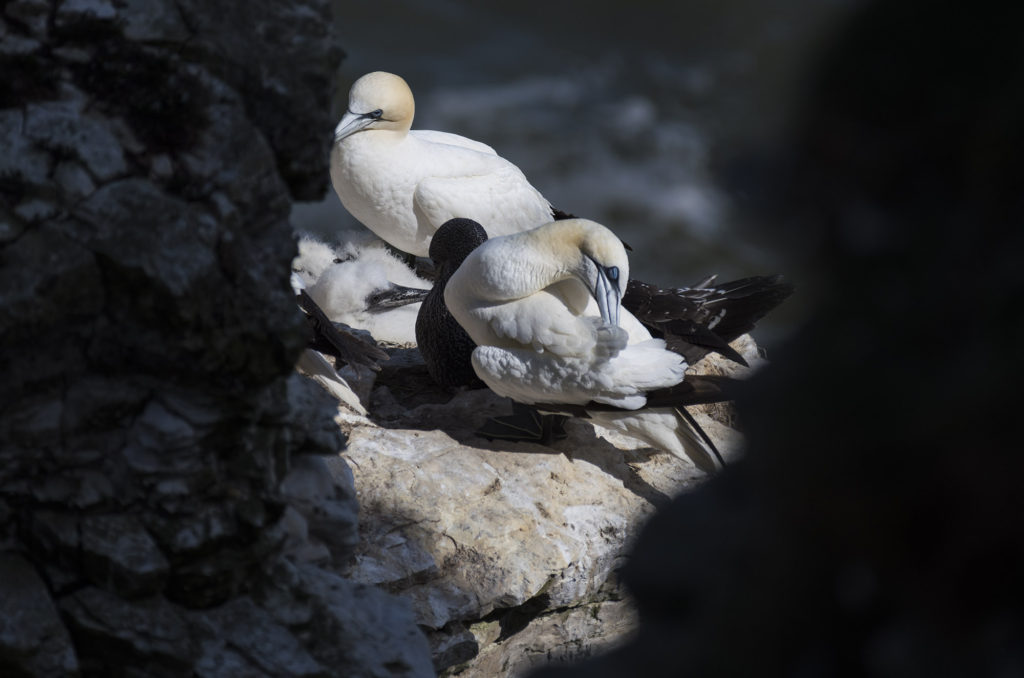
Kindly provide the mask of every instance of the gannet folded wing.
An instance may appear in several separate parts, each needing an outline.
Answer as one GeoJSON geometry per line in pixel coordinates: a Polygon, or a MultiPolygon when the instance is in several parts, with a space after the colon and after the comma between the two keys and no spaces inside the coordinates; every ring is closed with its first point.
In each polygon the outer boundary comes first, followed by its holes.
{"type": "Polygon", "coordinates": [[[680,356],[666,350],[663,341],[653,339],[631,345],[611,359],[597,359],[585,352],[575,356],[563,356],[553,359],[550,353],[527,349],[514,349],[492,346],[480,346],[472,353],[472,363],[477,373],[496,393],[526,404],[551,403],[583,404],[593,402],[628,410],[643,408],[647,401],[645,392],[674,385],[683,379],[686,366],[680,356]]]}
{"type": "Polygon", "coordinates": [[[486,154],[497,156],[497,152],[490,146],[484,143],[455,134],[441,131],[429,130],[410,130],[409,134],[418,139],[433,144],[445,144],[465,148],[486,154]]]}
{"type": "Polygon", "coordinates": [[[535,352],[567,358],[585,357],[592,364],[614,357],[628,344],[629,336],[622,328],[604,323],[600,318],[565,313],[565,304],[561,296],[543,289],[527,299],[509,301],[499,306],[482,306],[471,312],[487,325],[496,344],[507,347],[525,347],[535,352]]]}
{"type": "Polygon", "coordinates": [[[531,186],[519,169],[495,156],[493,166],[485,173],[450,176],[433,176],[425,178],[417,184],[413,196],[414,211],[431,224],[434,230],[452,218],[460,217],[472,219],[484,225],[490,237],[505,235],[529,229],[552,220],[553,211],[550,205],[537,190],[531,186]]]}
{"type": "Polygon", "coordinates": [[[793,293],[793,286],[777,276],[756,276],[718,284],[713,275],[693,287],[669,288],[664,289],[638,280],[630,280],[622,301],[655,335],[665,339],[669,348],[684,355],[690,363],[695,363],[710,352],[716,352],[738,363],[747,365],[742,356],[729,346],[729,342],[752,330],[758,321],[793,293]]]}

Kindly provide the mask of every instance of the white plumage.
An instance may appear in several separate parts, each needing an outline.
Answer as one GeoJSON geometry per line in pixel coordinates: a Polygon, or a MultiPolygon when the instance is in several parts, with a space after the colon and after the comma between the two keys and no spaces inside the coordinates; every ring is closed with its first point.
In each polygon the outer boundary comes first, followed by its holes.
{"type": "Polygon", "coordinates": [[[379,241],[349,242],[336,249],[308,235],[299,238],[299,254],[293,262],[293,272],[303,280],[307,292],[330,320],[368,331],[376,340],[392,343],[415,343],[414,326],[420,303],[412,303],[381,311],[368,308],[371,297],[398,286],[428,290],[431,283],[420,278],[379,241]]]}
{"type": "Polygon", "coordinates": [[[350,89],[348,109],[336,128],[330,166],[333,186],[346,210],[378,236],[400,250],[425,258],[434,232],[446,221],[459,216],[481,222],[491,237],[524,231],[552,220],[552,208],[515,165],[497,155],[492,147],[454,134],[425,130],[410,130],[414,113],[414,101],[410,88],[400,76],[375,71],[360,78],[350,89]]]}
{"type": "Polygon", "coordinates": [[[715,463],[707,446],[672,408],[637,411],[646,404],[646,392],[675,385],[683,380],[687,365],[681,355],[666,349],[663,340],[653,338],[637,319],[618,305],[629,278],[628,260],[621,241],[607,228],[588,220],[572,219],[550,223],[522,233],[487,240],[469,255],[448,282],[444,298],[449,310],[478,346],[471,357],[476,374],[497,394],[557,412],[559,404],[580,405],[599,403],[620,407],[627,411],[588,411],[592,418],[678,456],[688,457],[704,470],[714,470],[715,463]]]}

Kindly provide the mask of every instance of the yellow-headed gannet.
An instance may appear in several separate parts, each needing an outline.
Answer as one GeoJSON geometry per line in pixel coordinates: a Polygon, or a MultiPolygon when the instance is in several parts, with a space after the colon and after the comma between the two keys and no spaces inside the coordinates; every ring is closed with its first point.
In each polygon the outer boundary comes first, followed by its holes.
{"type": "Polygon", "coordinates": [[[483,224],[491,237],[519,232],[552,221],[555,211],[515,165],[497,155],[492,147],[454,134],[425,130],[411,130],[415,106],[411,90],[401,76],[375,71],[359,78],[350,89],[347,110],[336,127],[330,163],[331,182],[344,207],[375,234],[401,251],[426,258],[433,233],[447,220],[458,217],[469,218],[483,224]]]}
{"type": "MultiPolygon", "coordinates": [[[[746,360],[729,345],[731,341],[752,330],[759,319],[793,293],[793,287],[777,275],[749,277],[725,283],[715,283],[716,276],[710,276],[693,287],[661,288],[630,277],[622,298],[622,307],[628,310],[657,338],[665,339],[667,348],[683,355],[689,364],[694,364],[710,352],[715,352],[746,366],[746,360]]],[[[476,345],[450,314],[444,302],[443,293],[448,280],[469,254],[487,239],[487,234],[480,224],[468,219],[451,219],[440,227],[431,243],[430,254],[437,275],[434,287],[424,300],[416,321],[416,340],[429,371],[438,383],[448,386],[472,385],[480,382],[472,370],[470,356],[476,345]]]]}
{"type": "Polygon", "coordinates": [[[621,308],[621,298],[629,279],[629,262],[621,241],[607,228],[589,220],[573,219],[549,223],[522,233],[490,239],[475,249],[450,278],[443,295],[448,309],[477,345],[471,356],[474,371],[493,391],[521,403],[550,406],[556,412],[560,403],[577,406],[598,405],[586,413],[595,420],[682,458],[689,457],[701,470],[712,471],[717,467],[708,444],[697,434],[679,408],[666,407],[641,410],[647,403],[647,392],[672,387],[683,381],[687,364],[681,355],[666,349],[664,340],[654,338],[632,314],[621,308]]]}

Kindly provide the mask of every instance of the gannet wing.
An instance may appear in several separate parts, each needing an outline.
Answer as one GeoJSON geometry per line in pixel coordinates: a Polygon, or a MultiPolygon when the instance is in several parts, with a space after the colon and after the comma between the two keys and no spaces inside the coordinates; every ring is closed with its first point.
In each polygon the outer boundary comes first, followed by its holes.
{"type": "Polygon", "coordinates": [[[666,339],[669,349],[684,355],[692,364],[710,352],[716,352],[733,361],[747,365],[742,356],[729,346],[729,342],[754,328],[756,322],[792,294],[794,287],[779,276],[755,276],[717,285],[713,276],[693,287],[665,289],[631,278],[621,303],[656,335],[666,339]]]}
{"type": "Polygon", "coordinates": [[[559,358],[527,349],[509,349],[493,346],[479,346],[472,352],[472,364],[477,375],[496,393],[522,403],[532,404],[548,402],[583,404],[601,396],[610,396],[622,407],[632,409],[642,407],[645,402],[644,395],[624,384],[615,394],[610,392],[616,385],[597,371],[591,370],[588,362],[581,359],[559,358]]]}
{"type": "Polygon", "coordinates": [[[485,318],[491,330],[503,343],[531,349],[536,352],[556,355],[563,358],[573,358],[592,363],[608,359],[618,354],[628,343],[630,335],[622,328],[604,323],[599,317],[579,316],[569,313],[562,299],[545,289],[526,298],[506,302],[500,305],[487,308],[485,318]]]}
{"type": "Polygon", "coordinates": [[[505,235],[530,229],[552,220],[552,208],[539,192],[528,183],[517,167],[504,162],[492,164],[489,172],[462,176],[437,176],[425,178],[418,183],[413,195],[414,211],[436,229],[450,219],[459,217],[471,219],[483,225],[490,237],[505,235]]]}
{"type": "Polygon", "coordinates": [[[679,357],[665,350],[663,341],[651,340],[627,347],[619,357],[596,364],[586,358],[566,358],[527,349],[517,349],[492,346],[479,346],[472,354],[473,367],[479,377],[496,393],[524,403],[556,403],[581,404],[598,403],[628,410],[640,408],[647,404],[646,392],[670,387],[684,379],[685,364],[679,357]]]}
{"type": "Polygon", "coordinates": [[[430,143],[445,144],[465,148],[490,155],[497,156],[497,152],[491,147],[486,144],[458,135],[445,132],[430,130],[411,130],[409,134],[423,141],[430,143]]]}

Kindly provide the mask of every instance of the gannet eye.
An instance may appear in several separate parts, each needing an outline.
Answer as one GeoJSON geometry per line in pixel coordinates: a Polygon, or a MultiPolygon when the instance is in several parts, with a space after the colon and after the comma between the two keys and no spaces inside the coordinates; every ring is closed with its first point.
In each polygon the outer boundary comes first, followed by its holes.
{"type": "Polygon", "coordinates": [[[374,119],[380,119],[383,113],[382,109],[378,109],[364,115],[364,117],[368,117],[374,119]]]}
{"type": "Polygon", "coordinates": [[[604,268],[605,273],[609,281],[616,284],[616,288],[618,286],[619,276],[619,271],[618,267],[614,266],[604,268]]]}

